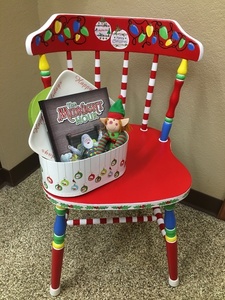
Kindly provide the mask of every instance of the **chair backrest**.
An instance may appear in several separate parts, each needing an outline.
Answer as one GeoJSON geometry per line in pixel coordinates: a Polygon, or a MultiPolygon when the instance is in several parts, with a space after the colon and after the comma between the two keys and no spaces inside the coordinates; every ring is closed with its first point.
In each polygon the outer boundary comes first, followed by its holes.
{"type": "Polygon", "coordinates": [[[150,70],[142,121],[141,130],[146,131],[148,123],[156,76],[159,57],[161,55],[172,56],[180,59],[179,65],[176,76],[173,89],[165,116],[160,139],[163,142],[167,141],[172,124],[176,107],[179,100],[179,96],[187,71],[188,60],[197,61],[201,59],[203,55],[203,47],[201,43],[186,33],[176,21],[168,19],[134,18],[128,17],[117,17],[96,15],[54,14],[49,19],[40,29],[30,34],[26,40],[26,45],[27,53],[31,55],[40,55],[39,67],[43,84],[45,88],[51,86],[51,79],[50,68],[47,60],[45,54],[56,52],[66,52],[67,68],[74,71],[72,55],[73,51],[93,51],[95,62],[94,75],[95,73],[95,86],[100,89],[101,83],[101,75],[100,71],[101,59],[101,51],[123,52],[124,56],[123,60],[120,93],[123,98],[124,107],[126,102],[129,61],[129,53],[133,52],[147,54],[152,54],[152,65],[150,70]]]}

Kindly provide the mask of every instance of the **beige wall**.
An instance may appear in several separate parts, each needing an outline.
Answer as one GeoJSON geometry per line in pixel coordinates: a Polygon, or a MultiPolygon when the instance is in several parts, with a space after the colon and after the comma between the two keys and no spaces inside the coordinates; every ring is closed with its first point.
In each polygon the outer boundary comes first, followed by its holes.
{"type": "MultiPolygon", "coordinates": [[[[27,119],[27,109],[29,101],[41,86],[37,66],[37,59],[26,55],[24,47],[24,41],[27,34],[38,28],[39,24],[43,24],[52,13],[60,12],[103,14],[171,18],[177,20],[186,31],[202,42],[205,48],[205,54],[203,60],[198,63],[190,62],[188,75],[186,79],[171,135],[173,139],[173,152],[187,165],[193,176],[193,188],[204,193],[220,199],[225,199],[225,124],[224,120],[225,106],[225,87],[223,83],[225,76],[225,67],[224,44],[225,36],[224,25],[225,1],[187,1],[181,0],[175,4],[171,4],[172,1],[163,0],[159,2],[147,0],[138,1],[116,0],[107,2],[103,0],[72,1],[68,0],[60,1],[51,1],[41,0],[37,1],[21,0],[17,0],[1,2],[1,14],[0,25],[2,45],[1,52],[1,86],[0,109],[0,157],[3,167],[10,169],[32,153],[27,144],[27,140],[30,128],[27,119]]],[[[152,111],[152,124],[160,128],[171,86],[177,66],[172,58],[167,59],[161,58],[156,88],[159,88],[159,94],[155,96],[152,111]],[[163,82],[163,89],[158,86],[163,82]]],[[[133,114],[130,107],[135,104],[135,100],[145,97],[147,72],[142,74],[147,64],[151,65],[144,56],[133,55],[129,74],[130,86],[135,87],[134,92],[128,94],[128,113],[133,121],[139,121],[142,116],[138,108],[133,114]]],[[[108,64],[101,67],[105,75],[106,83],[111,97],[116,97],[119,91],[120,71],[121,62],[117,61],[110,64],[114,57],[112,53],[108,57],[108,64]]],[[[91,71],[90,54],[87,58],[82,57],[77,64],[76,71],[88,79],[92,81],[91,71]]],[[[60,55],[58,59],[58,66],[53,66],[53,70],[59,71],[66,66],[60,55]]]]}

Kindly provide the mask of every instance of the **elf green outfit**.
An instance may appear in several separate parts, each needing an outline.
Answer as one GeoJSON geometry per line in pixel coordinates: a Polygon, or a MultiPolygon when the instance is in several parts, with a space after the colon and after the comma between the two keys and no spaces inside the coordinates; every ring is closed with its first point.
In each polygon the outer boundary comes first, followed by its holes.
{"type": "MultiPolygon", "coordinates": [[[[99,154],[109,150],[111,150],[125,143],[127,138],[127,137],[124,131],[117,132],[113,132],[107,131],[108,132],[104,133],[98,144],[97,150],[97,154],[99,154]]],[[[120,120],[124,118],[125,113],[121,99],[118,99],[111,107],[108,114],[108,118],[112,118],[115,119],[120,120]]]]}

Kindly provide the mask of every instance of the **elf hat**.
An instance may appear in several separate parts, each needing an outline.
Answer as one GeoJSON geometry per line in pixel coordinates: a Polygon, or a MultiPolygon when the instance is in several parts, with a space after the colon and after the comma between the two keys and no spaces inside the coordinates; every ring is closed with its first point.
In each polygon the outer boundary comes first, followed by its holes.
{"type": "Polygon", "coordinates": [[[122,101],[121,96],[119,96],[117,101],[115,101],[113,105],[110,108],[108,114],[108,118],[121,119],[123,119],[125,115],[125,112],[122,101]]]}

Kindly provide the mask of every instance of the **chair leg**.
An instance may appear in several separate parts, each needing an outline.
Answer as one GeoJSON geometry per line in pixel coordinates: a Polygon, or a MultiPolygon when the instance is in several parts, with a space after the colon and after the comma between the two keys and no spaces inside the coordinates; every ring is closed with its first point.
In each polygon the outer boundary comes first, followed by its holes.
{"type": "Polygon", "coordinates": [[[64,243],[66,228],[66,214],[67,210],[59,206],[55,206],[56,216],[54,226],[54,230],[52,246],[52,256],[51,275],[51,279],[50,294],[53,296],[57,296],[60,292],[60,282],[62,267],[63,259],[64,247],[64,243]]]}
{"type": "Polygon", "coordinates": [[[170,205],[165,207],[165,214],[164,218],[166,234],[165,238],[166,242],[167,256],[168,264],[169,278],[169,282],[170,286],[174,287],[178,286],[179,282],[178,273],[178,264],[177,249],[177,245],[176,224],[176,220],[174,212],[174,205],[170,205]]]}

